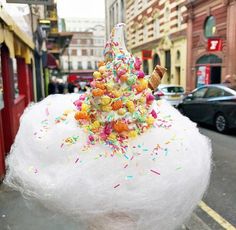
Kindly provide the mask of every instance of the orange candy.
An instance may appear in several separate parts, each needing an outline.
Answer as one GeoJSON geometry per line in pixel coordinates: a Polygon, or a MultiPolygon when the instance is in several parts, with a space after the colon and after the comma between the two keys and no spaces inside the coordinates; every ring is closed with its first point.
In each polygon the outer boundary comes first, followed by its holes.
{"type": "Polygon", "coordinates": [[[127,75],[121,75],[120,78],[121,82],[126,82],[128,78],[127,75]]]}
{"type": "Polygon", "coordinates": [[[98,68],[105,65],[106,64],[102,61],[99,61],[97,65],[98,67],[98,68]]]}
{"type": "Polygon", "coordinates": [[[89,114],[88,116],[87,112],[83,111],[79,111],[77,112],[76,112],[74,117],[75,117],[76,120],[82,120],[80,119],[89,120],[89,114]]]}
{"type": "Polygon", "coordinates": [[[100,96],[104,95],[104,90],[97,88],[98,89],[93,89],[92,92],[93,96],[100,96]]]}
{"type": "Polygon", "coordinates": [[[116,100],[118,101],[113,102],[112,107],[113,110],[117,110],[123,107],[123,104],[121,100],[116,100]]]}
{"type": "Polygon", "coordinates": [[[101,90],[105,90],[105,88],[106,88],[104,84],[100,82],[96,82],[95,85],[95,87],[101,89],[101,90]]]}
{"type": "Polygon", "coordinates": [[[113,126],[113,129],[118,133],[120,133],[124,131],[129,131],[128,125],[125,123],[121,121],[117,121],[113,126]]]}
{"type": "Polygon", "coordinates": [[[145,89],[142,85],[136,85],[135,87],[137,92],[140,93],[145,89]]]}

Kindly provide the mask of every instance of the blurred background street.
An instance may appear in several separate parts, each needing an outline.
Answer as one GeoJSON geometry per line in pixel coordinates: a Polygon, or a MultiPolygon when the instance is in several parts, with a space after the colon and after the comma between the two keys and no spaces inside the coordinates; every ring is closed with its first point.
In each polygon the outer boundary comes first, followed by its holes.
{"type": "MultiPolygon", "coordinates": [[[[54,94],[83,93],[90,89],[93,78],[93,72],[97,70],[100,62],[104,60],[103,51],[106,42],[114,26],[118,23],[126,23],[125,41],[127,48],[135,57],[139,57],[143,64],[142,69],[144,77],[148,78],[157,64],[165,67],[167,71],[158,88],[153,91],[156,100],[162,99],[167,101],[184,115],[188,117],[193,121],[199,123],[200,132],[205,135],[211,140],[213,147],[213,153],[212,174],[208,190],[192,216],[181,228],[192,230],[236,230],[236,220],[236,60],[236,0],[208,0],[210,1],[194,0],[87,0],[0,0],[0,181],[3,181],[6,171],[5,160],[15,139],[20,123],[20,117],[31,102],[39,102],[49,95],[54,94]]],[[[83,230],[84,226],[74,220],[54,213],[35,202],[26,201],[20,194],[0,184],[0,230],[31,230],[46,229],[71,230],[78,229],[83,230]]]]}

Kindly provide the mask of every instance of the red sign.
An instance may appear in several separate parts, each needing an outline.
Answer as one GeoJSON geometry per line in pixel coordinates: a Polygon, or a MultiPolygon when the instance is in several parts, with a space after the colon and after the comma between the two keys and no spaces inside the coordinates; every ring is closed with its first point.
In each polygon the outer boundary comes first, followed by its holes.
{"type": "Polygon", "coordinates": [[[206,66],[205,73],[205,84],[210,84],[210,66],[206,66]]]}
{"type": "Polygon", "coordinates": [[[142,50],[142,60],[145,60],[152,59],[152,50],[142,50]]]}
{"type": "Polygon", "coordinates": [[[208,41],[208,51],[221,51],[222,49],[222,39],[216,38],[209,38],[208,41]]]}

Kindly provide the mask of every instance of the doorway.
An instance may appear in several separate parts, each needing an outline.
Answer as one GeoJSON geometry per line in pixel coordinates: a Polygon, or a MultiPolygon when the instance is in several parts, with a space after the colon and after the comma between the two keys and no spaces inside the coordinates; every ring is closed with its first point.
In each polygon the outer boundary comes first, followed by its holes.
{"type": "Polygon", "coordinates": [[[175,67],[175,79],[174,79],[176,84],[179,85],[181,84],[181,78],[180,71],[180,67],[175,67]]]}
{"type": "Polygon", "coordinates": [[[221,83],[221,67],[219,66],[213,66],[215,67],[211,67],[210,75],[211,77],[210,76],[211,82],[209,83],[214,84],[221,83]]]}

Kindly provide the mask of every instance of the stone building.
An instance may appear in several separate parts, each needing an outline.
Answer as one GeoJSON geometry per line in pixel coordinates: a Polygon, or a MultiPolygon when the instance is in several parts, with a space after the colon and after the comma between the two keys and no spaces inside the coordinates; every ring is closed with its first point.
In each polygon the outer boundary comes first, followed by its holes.
{"type": "Polygon", "coordinates": [[[105,29],[103,25],[98,25],[91,28],[87,28],[87,31],[79,32],[73,32],[72,40],[69,46],[62,56],[61,59],[62,68],[62,72],[67,75],[72,73],[76,74],[80,76],[87,76],[91,78],[93,72],[97,67],[97,62],[103,60],[103,51],[105,43],[105,29]]]}
{"type": "Polygon", "coordinates": [[[107,40],[113,27],[118,23],[124,23],[125,21],[125,5],[127,1],[123,0],[105,0],[105,5],[106,23],[106,38],[107,40]]]}
{"type": "Polygon", "coordinates": [[[167,73],[163,79],[163,83],[174,84],[179,84],[186,88],[186,50],[187,46],[186,33],[187,24],[183,20],[183,15],[186,11],[185,2],[184,0],[159,0],[161,1],[153,0],[127,0],[126,7],[126,15],[127,33],[128,47],[135,56],[139,56],[143,61],[143,69],[146,74],[150,74],[157,63],[167,68],[167,73]]]}
{"type": "Polygon", "coordinates": [[[187,38],[188,42],[187,55],[187,89],[190,90],[202,84],[213,83],[220,83],[224,80],[226,75],[231,74],[236,74],[236,0],[211,0],[207,1],[201,0],[192,0],[187,2],[187,13],[185,19],[187,23],[187,38]]]}

